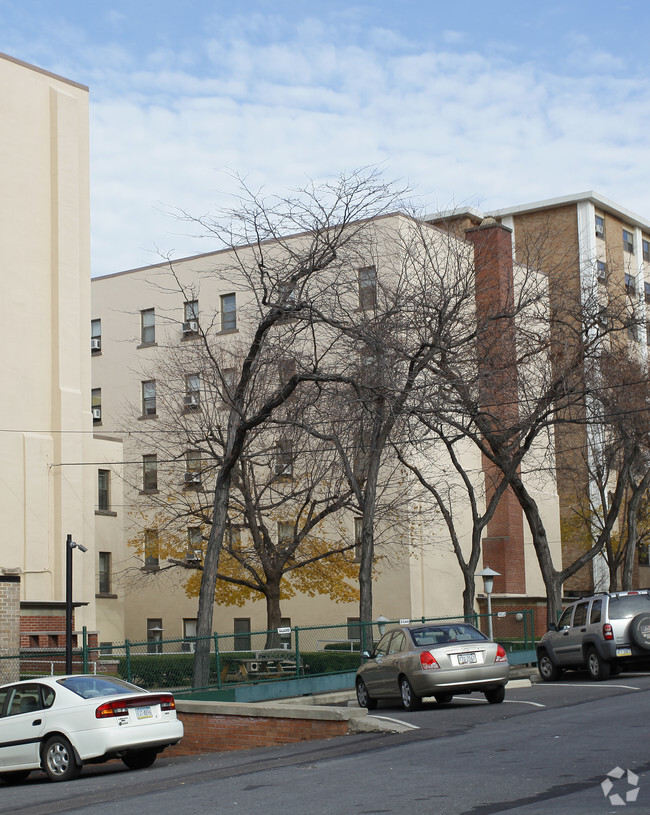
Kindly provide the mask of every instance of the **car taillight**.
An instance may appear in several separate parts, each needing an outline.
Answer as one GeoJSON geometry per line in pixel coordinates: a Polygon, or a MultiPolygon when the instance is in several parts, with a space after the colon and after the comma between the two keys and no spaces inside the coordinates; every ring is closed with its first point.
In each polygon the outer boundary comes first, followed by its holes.
{"type": "Polygon", "coordinates": [[[610,640],[614,639],[613,630],[611,624],[605,623],[603,626],[603,636],[605,640],[610,640]]]}
{"type": "Polygon", "coordinates": [[[436,669],[440,667],[438,663],[432,653],[428,651],[425,651],[420,653],[421,668],[425,670],[436,669]]]}
{"type": "Polygon", "coordinates": [[[502,645],[498,644],[497,647],[497,652],[495,660],[495,663],[508,663],[507,655],[502,645]]]}
{"type": "Polygon", "coordinates": [[[160,704],[161,710],[175,710],[175,701],[172,695],[160,695],[160,704]]]}
{"type": "Polygon", "coordinates": [[[117,702],[110,702],[100,705],[96,710],[95,714],[96,718],[101,719],[122,716],[128,716],[128,708],[123,701],[117,702]]]}

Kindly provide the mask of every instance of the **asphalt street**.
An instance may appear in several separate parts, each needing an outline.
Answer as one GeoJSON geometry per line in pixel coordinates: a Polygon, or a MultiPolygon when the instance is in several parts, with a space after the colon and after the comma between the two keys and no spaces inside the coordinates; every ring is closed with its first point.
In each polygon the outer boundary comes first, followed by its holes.
{"type": "Polygon", "coordinates": [[[162,756],[152,769],[128,772],[119,762],[85,768],[81,777],[72,783],[52,784],[36,773],[22,786],[1,788],[0,813],[27,815],[134,813],[140,815],[231,813],[278,815],[338,815],[418,812],[436,815],[600,815],[650,812],[650,750],[647,746],[650,705],[650,675],[623,675],[601,684],[575,674],[556,684],[541,684],[510,690],[503,705],[490,705],[478,697],[461,698],[448,705],[426,704],[422,711],[407,714],[400,709],[383,706],[374,713],[408,722],[415,728],[399,734],[368,734],[274,748],[173,759],[162,756]]]}

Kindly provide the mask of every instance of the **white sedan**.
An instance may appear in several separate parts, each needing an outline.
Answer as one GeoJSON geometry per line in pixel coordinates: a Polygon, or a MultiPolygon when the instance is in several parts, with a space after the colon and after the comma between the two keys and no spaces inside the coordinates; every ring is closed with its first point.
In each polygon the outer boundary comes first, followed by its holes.
{"type": "Polygon", "coordinates": [[[173,695],[166,692],[149,692],[115,677],[98,675],[72,675],[59,677],[50,676],[0,686],[0,778],[6,783],[16,783],[25,779],[32,770],[42,769],[51,780],[64,781],[77,777],[84,763],[96,763],[119,757],[132,770],[151,766],[159,753],[166,747],[177,743],[183,735],[183,725],[177,717],[173,695]]]}

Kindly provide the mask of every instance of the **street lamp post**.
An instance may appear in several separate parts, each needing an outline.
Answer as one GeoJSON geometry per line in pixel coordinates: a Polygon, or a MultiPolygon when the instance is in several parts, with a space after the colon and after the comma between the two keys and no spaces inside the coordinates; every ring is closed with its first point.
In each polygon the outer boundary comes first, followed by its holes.
{"type": "Polygon", "coordinates": [[[66,540],[66,642],[65,667],[66,674],[72,673],[72,627],[73,610],[72,591],[73,579],[72,581],[73,570],[72,549],[77,548],[83,553],[87,552],[87,548],[80,544],[78,544],[72,540],[72,535],[68,534],[66,540]]]}
{"type": "Polygon", "coordinates": [[[482,577],[484,582],[484,588],[487,599],[488,625],[488,631],[490,639],[493,639],[492,609],[491,604],[491,596],[495,576],[500,576],[501,573],[494,570],[489,567],[485,567],[484,569],[476,573],[476,577],[482,577]]]}

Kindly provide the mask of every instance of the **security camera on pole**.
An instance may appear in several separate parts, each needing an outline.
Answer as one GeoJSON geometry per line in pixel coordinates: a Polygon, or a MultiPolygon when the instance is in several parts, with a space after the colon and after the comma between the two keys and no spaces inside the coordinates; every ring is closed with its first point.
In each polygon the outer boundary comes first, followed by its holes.
{"type": "Polygon", "coordinates": [[[72,535],[68,534],[66,540],[66,642],[65,671],[68,674],[72,673],[72,622],[73,612],[72,589],[72,578],[73,572],[72,549],[77,548],[84,553],[88,551],[86,547],[73,541],[72,535]]]}

